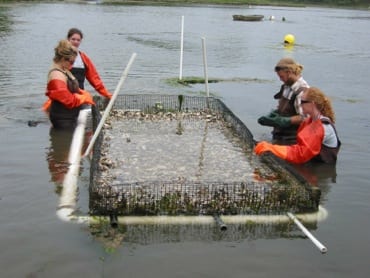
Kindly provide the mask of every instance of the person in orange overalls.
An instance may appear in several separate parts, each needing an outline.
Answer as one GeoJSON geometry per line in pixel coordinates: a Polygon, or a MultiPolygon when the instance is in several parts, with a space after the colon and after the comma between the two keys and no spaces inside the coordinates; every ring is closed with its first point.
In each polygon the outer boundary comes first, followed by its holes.
{"type": "Polygon", "coordinates": [[[90,93],[79,88],[78,83],[76,79],[69,70],[76,59],[77,53],[77,49],[67,40],[61,40],[55,48],[55,54],[53,59],[53,63],[49,72],[48,77],[46,91],[46,95],[48,99],[43,106],[43,110],[47,112],[54,129],[72,129],[76,126],[79,113],[79,111],[85,107],[85,105],[93,105],[95,104],[90,93]]]}
{"type": "Polygon", "coordinates": [[[319,88],[312,87],[307,89],[302,93],[301,102],[303,113],[308,116],[300,125],[297,134],[297,143],[292,145],[282,145],[272,144],[265,141],[260,142],[255,146],[254,150],[257,155],[260,155],[266,152],[270,152],[279,157],[289,162],[299,164],[307,162],[311,160],[321,161],[327,163],[334,163],[337,161],[337,157],[341,144],[334,125],[335,121],[335,115],[330,101],[319,88]]]}
{"type": "Polygon", "coordinates": [[[76,28],[71,28],[67,34],[67,38],[73,46],[77,48],[78,52],[75,60],[71,69],[72,74],[75,76],[78,81],[80,89],[84,89],[84,84],[86,78],[93,88],[101,95],[109,99],[112,97],[112,94],[107,90],[96,69],[92,61],[85,52],[79,50],[79,48],[83,38],[83,34],[82,31],[76,28]]]}

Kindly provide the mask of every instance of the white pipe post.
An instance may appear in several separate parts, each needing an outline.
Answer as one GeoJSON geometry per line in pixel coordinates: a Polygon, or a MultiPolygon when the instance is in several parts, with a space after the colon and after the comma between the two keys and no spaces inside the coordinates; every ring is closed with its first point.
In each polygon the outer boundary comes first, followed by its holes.
{"type": "Polygon", "coordinates": [[[181,21],[181,34],[180,51],[180,65],[179,80],[182,80],[182,75],[183,59],[183,45],[184,29],[184,16],[182,16],[181,21]]]}
{"type": "Polygon", "coordinates": [[[63,181],[63,187],[59,203],[59,209],[64,209],[66,215],[72,213],[75,209],[76,201],[77,181],[79,173],[82,149],[83,145],[83,141],[88,114],[90,113],[91,109],[84,109],[79,112],[79,114],[76,127],[74,131],[68,157],[69,167],[63,181]]]}
{"type": "Polygon", "coordinates": [[[128,72],[136,56],[136,53],[133,53],[127,65],[115,90],[105,110],[97,128],[95,131],[93,136],[84,154],[84,157],[88,155],[89,155],[90,152],[102,128],[104,124],[106,119],[108,116],[116,98],[128,74],[128,72]]]}
{"type": "Polygon", "coordinates": [[[206,44],[205,39],[206,38],[202,37],[202,42],[203,56],[204,72],[205,81],[205,85],[207,97],[209,97],[209,93],[208,78],[207,62],[206,51],[206,44]]]}
{"type": "Polygon", "coordinates": [[[320,251],[321,253],[325,253],[327,252],[327,248],[311,234],[297,218],[296,216],[289,212],[287,212],[287,215],[290,216],[288,217],[294,221],[294,222],[302,231],[315,245],[320,251]]]}

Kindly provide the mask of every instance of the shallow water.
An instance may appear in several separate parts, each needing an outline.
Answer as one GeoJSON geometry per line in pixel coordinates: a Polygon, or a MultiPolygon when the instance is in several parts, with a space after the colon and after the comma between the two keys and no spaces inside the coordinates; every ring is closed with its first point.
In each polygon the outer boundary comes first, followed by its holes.
{"type": "MultiPolygon", "coordinates": [[[[368,11],[311,8],[237,7],[188,7],[112,6],[65,4],[15,4],[0,9],[0,39],[0,126],[1,130],[0,165],[1,184],[0,199],[0,236],[2,277],[78,277],[84,275],[91,277],[221,277],[225,276],[242,277],[349,277],[367,277],[370,240],[369,205],[369,130],[369,106],[370,23],[368,11]],[[223,240],[219,232],[210,238],[207,228],[191,230],[194,236],[176,237],[176,227],[164,229],[158,233],[143,226],[141,229],[144,241],[136,240],[131,232],[140,233],[140,228],[133,227],[127,236],[111,246],[107,243],[108,233],[98,238],[87,226],[62,222],[55,214],[58,203],[58,182],[53,181],[53,171],[49,171],[49,161],[53,136],[49,134],[49,124],[46,117],[39,109],[44,100],[45,80],[57,41],[65,36],[68,28],[76,26],[84,30],[85,36],[82,47],[93,59],[108,88],[113,91],[132,53],[138,53],[121,93],[198,93],[205,90],[204,84],[187,87],[174,87],[165,83],[166,79],[179,77],[181,15],[185,18],[183,76],[203,76],[202,36],[206,42],[208,73],[210,77],[230,79],[239,78],[245,81],[208,84],[211,94],[220,97],[228,106],[251,130],[257,140],[270,139],[270,130],[257,124],[256,119],[276,106],[272,96],[279,89],[279,81],[273,71],[274,64],[283,56],[291,56],[304,65],[304,77],[311,85],[319,87],[331,97],[337,116],[337,128],[343,144],[336,167],[301,167],[308,179],[323,189],[322,203],[329,214],[327,219],[310,228],[313,234],[328,247],[328,253],[324,256],[298,231],[267,226],[254,230],[243,230],[231,240],[223,240]],[[274,15],[276,21],[248,22],[234,22],[231,15],[244,13],[274,15]],[[284,48],[281,43],[286,33],[295,34],[297,44],[291,48],[284,48]],[[29,120],[42,122],[35,127],[26,125],[29,120]],[[279,20],[284,16],[288,21],[279,20]]],[[[85,160],[79,183],[78,204],[82,213],[88,209],[89,162],[85,160]]]]}

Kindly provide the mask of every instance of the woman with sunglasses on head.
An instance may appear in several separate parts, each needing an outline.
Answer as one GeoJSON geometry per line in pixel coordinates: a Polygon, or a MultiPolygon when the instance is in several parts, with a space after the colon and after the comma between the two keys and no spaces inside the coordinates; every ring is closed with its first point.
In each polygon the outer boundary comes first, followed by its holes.
{"type": "Polygon", "coordinates": [[[260,155],[266,152],[271,152],[275,155],[289,162],[300,164],[310,161],[321,161],[327,163],[335,163],[337,159],[337,155],[339,151],[341,144],[334,125],[335,121],[335,115],[329,100],[320,89],[312,87],[305,90],[302,94],[301,103],[304,115],[308,117],[300,124],[297,135],[297,143],[289,146],[272,144],[265,141],[260,142],[255,146],[254,150],[257,155],[260,155]]]}
{"type": "Polygon", "coordinates": [[[92,61],[85,52],[79,50],[79,48],[83,38],[83,34],[82,31],[76,28],[71,28],[67,34],[67,38],[74,47],[78,50],[76,59],[71,69],[71,71],[78,81],[80,89],[84,89],[84,83],[86,78],[93,88],[101,95],[109,99],[112,97],[112,94],[107,90],[96,69],[92,61]]]}
{"type": "Polygon", "coordinates": [[[299,124],[303,121],[302,106],[301,108],[300,98],[301,92],[309,86],[302,76],[303,66],[297,63],[291,58],[283,58],[275,65],[275,71],[279,78],[283,83],[279,92],[274,95],[274,98],[278,100],[278,104],[277,109],[267,115],[260,117],[258,121],[261,125],[272,126],[273,130],[272,132],[274,141],[284,144],[290,144],[295,143],[296,135],[299,124]]]}
{"type": "Polygon", "coordinates": [[[52,65],[48,75],[46,93],[48,99],[43,106],[43,110],[48,112],[50,121],[55,129],[73,129],[76,125],[79,112],[86,104],[95,104],[90,93],[79,88],[77,80],[72,74],[70,70],[77,56],[77,49],[67,40],[61,40],[55,48],[55,52],[52,65]]]}

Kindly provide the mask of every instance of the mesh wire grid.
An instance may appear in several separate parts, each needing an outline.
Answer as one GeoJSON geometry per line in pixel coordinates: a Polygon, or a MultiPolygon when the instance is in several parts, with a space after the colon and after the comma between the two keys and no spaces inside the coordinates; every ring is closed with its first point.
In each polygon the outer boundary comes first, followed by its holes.
{"type": "MultiPolygon", "coordinates": [[[[147,245],[164,243],[183,242],[209,242],[213,241],[230,242],[240,242],[244,240],[268,239],[289,238],[287,239],[304,238],[299,230],[293,223],[273,224],[256,224],[252,223],[244,224],[231,224],[227,225],[227,231],[221,231],[217,225],[209,224],[198,225],[192,224],[184,225],[180,224],[150,224],[122,225],[112,232],[113,229],[107,226],[105,222],[98,224],[90,225],[90,229],[93,234],[101,237],[106,242],[112,241],[115,242],[115,238],[120,238],[124,235],[125,244],[134,244],[147,245]]],[[[306,227],[313,231],[317,228],[316,224],[311,224],[306,227]]]]}
{"type": "MultiPolygon", "coordinates": [[[[313,187],[288,164],[270,154],[263,155],[259,160],[265,167],[274,173],[274,179],[236,181],[226,180],[201,180],[201,181],[181,179],[161,180],[150,179],[110,184],[101,182],[104,175],[101,164],[101,159],[103,155],[102,147],[105,142],[105,133],[101,132],[94,146],[91,164],[89,208],[92,215],[207,215],[222,214],[226,215],[241,214],[280,214],[289,211],[296,213],[313,212],[317,211],[321,192],[317,187],[313,187]],[[269,183],[266,187],[264,183],[269,183]]],[[[218,98],[178,95],[122,95],[117,98],[111,112],[121,110],[141,113],[147,115],[154,115],[162,113],[175,113],[180,110],[185,114],[204,111],[217,114],[232,132],[233,136],[237,137],[246,151],[246,156],[252,156],[252,149],[254,145],[253,135],[240,119],[218,98]]],[[[101,117],[101,111],[105,108],[104,101],[100,98],[96,98],[97,105],[93,110],[93,124],[96,129],[101,117]]],[[[236,166],[239,161],[235,161],[236,166]]]]}

